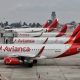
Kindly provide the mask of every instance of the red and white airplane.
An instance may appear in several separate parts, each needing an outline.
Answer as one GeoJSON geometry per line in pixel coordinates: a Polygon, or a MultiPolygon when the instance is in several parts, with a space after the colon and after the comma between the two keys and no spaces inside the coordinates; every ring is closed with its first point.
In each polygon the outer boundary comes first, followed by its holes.
{"type": "Polygon", "coordinates": [[[67,25],[65,23],[59,32],[50,32],[46,33],[42,32],[32,33],[28,33],[22,32],[24,33],[18,32],[16,32],[15,37],[59,37],[64,35],[67,30],[67,25]]]}
{"type": "MultiPolygon", "coordinates": [[[[59,32],[53,32],[45,33],[41,32],[33,33],[21,33],[19,32],[15,34],[15,37],[55,37],[66,36],[70,36],[71,35],[71,31],[70,33],[66,33],[67,29],[67,25],[65,23],[62,28],[59,32]]],[[[76,28],[73,32],[74,33],[76,33],[78,29],[79,27],[80,29],[80,24],[78,24],[76,28]]]]}
{"type": "Polygon", "coordinates": [[[4,58],[4,63],[7,64],[20,64],[20,61],[25,62],[27,62],[27,65],[30,67],[34,66],[33,65],[33,63],[37,63],[37,60],[40,59],[48,59],[59,58],[73,55],[78,54],[80,51],[80,44],[76,44],[79,43],[80,43],[80,33],[79,31],[77,35],[74,40],[75,41],[68,42],[71,44],[30,44],[32,45],[28,44],[0,44],[0,57],[3,58],[4,58]]]}
{"type": "Polygon", "coordinates": [[[8,29],[4,29],[7,30],[11,30],[18,33],[18,32],[23,33],[27,33],[31,32],[29,33],[36,32],[50,32],[58,26],[58,19],[54,19],[51,23],[51,25],[48,21],[41,27],[43,28],[20,28],[8,29]]]}
{"type": "Polygon", "coordinates": [[[17,37],[13,38],[13,43],[16,44],[16,43],[19,44],[34,44],[32,43],[37,44],[51,44],[56,43],[57,44],[62,43],[66,43],[74,39],[76,37],[74,36],[75,37],[69,36],[71,37],[40,37],[38,38],[34,37],[30,38],[29,36],[29,38],[25,38],[24,36],[24,38],[20,37],[17,37]]]}
{"type": "Polygon", "coordinates": [[[71,36],[65,37],[37,37],[39,38],[35,37],[27,37],[29,38],[23,37],[15,37],[13,38],[13,42],[14,44],[18,43],[23,44],[33,44],[31,43],[40,44],[51,44],[56,43],[57,44],[61,43],[65,43],[69,42],[74,39],[76,35],[80,30],[80,25],[77,26],[77,27],[73,32],[71,36]]]}

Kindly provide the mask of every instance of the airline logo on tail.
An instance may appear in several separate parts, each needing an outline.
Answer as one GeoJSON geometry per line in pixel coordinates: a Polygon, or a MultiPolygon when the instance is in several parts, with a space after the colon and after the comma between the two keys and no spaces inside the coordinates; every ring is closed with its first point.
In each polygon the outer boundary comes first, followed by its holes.
{"type": "Polygon", "coordinates": [[[42,25],[43,28],[47,28],[52,22],[52,20],[49,20],[45,22],[46,23],[42,25]]]}
{"type": "Polygon", "coordinates": [[[80,24],[78,24],[76,28],[73,32],[71,36],[70,35],[70,39],[64,44],[69,43],[70,43],[74,40],[72,39],[75,39],[76,35],[80,34],[78,33],[80,30],[80,24]]]}
{"type": "Polygon", "coordinates": [[[71,42],[65,43],[67,44],[71,44],[71,47],[63,53],[60,55],[55,58],[58,58],[68,56],[74,55],[79,53],[80,51],[80,44],[79,46],[80,42],[80,30],[78,33],[71,42]]]}
{"type": "Polygon", "coordinates": [[[48,26],[47,31],[47,32],[51,32],[52,30],[58,26],[58,19],[54,19],[50,25],[48,26]]]}

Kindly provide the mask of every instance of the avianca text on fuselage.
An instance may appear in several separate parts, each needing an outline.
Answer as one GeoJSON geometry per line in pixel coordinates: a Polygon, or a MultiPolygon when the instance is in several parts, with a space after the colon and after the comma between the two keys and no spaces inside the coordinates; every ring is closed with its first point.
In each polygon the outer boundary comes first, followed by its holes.
{"type": "Polygon", "coordinates": [[[13,38],[13,43],[16,44],[16,43],[23,44],[28,44],[32,43],[41,44],[46,44],[49,43],[47,44],[57,43],[55,44],[60,43],[64,43],[68,41],[71,37],[43,37],[35,38],[37,37],[28,38],[24,38],[16,37],[18,38],[13,38]]]}
{"type": "Polygon", "coordinates": [[[20,60],[24,62],[25,60],[29,62],[27,63],[32,66],[33,62],[32,61],[40,59],[48,59],[59,58],[73,55],[78,54],[80,51],[80,45],[76,44],[32,44],[34,45],[30,44],[32,45],[28,44],[27,45],[25,44],[14,44],[16,45],[12,44],[8,45],[9,44],[1,44],[0,47],[0,58],[4,58],[4,63],[7,64],[19,64],[20,63],[19,59],[20,60]],[[29,47],[26,47],[27,46],[29,47]]]}
{"type": "Polygon", "coordinates": [[[22,47],[16,46],[18,47],[12,46],[4,46],[6,47],[0,46],[0,51],[9,52],[29,52],[31,49],[30,48],[25,46],[26,47],[22,47]]]}
{"type": "Polygon", "coordinates": [[[15,39],[14,37],[13,42],[13,43],[17,43],[15,42],[20,43],[35,43],[35,40],[33,39],[27,39],[29,38],[25,39],[15,39]]]}

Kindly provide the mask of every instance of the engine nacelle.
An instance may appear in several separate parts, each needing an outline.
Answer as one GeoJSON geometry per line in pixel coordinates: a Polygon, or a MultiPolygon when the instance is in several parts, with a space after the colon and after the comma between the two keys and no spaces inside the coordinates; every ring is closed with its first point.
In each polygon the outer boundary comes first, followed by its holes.
{"type": "Polygon", "coordinates": [[[4,63],[8,65],[15,65],[20,64],[20,62],[18,58],[8,57],[4,57],[4,63]]]}

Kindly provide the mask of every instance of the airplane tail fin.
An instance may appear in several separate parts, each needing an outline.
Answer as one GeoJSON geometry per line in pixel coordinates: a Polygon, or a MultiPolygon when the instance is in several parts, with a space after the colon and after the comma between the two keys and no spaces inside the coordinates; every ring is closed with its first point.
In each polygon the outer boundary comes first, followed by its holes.
{"type": "Polygon", "coordinates": [[[74,38],[73,43],[80,43],[80,30],[74,38]]]}
{"type": "Polygon", "coordinates": [[[58,34],[57,36],[56,34],[56,37],[60,37],[60,36],[64,35],[67,30],[67,25],[65,23],[62,28],[58,34]]]}
{"type": "Polygon", "coordinates": [[[72,37],[74,37],[80,30],[80,24],[78,24],[76,28],[73,32],[71,36],[72,37]]]}
{"type": "Polygon", "coordinates": [[[58,26],[58,19],[54,19],[51,24],[46,28],[48,28],[47,31],[50,32],[55,28],[58,26]]]}
{"type": "Polygon", "coordinates": [[[45,23],[45,24],[42,25],[43,28],[47,28],[49,25],[47,20],[45,23]]]}
{"type": "Polygon", "coordinates": [[[68,44],[79,43],[80,45],[80,30],[75,37],[70,40],[65,44],[68,44]]]}
{"type": "MultiPolygon", "coordinates": [[[[73,41],[73,39],[77,36],[79,31],[80,31],[80,23],[73,32],[71,36],[70,35],[70,39],[64,44],[71,43],[69,42],[73,41]]],[[[80,35],[80,34],[79,33],[79,35],[80,35]]]]}
{"type": "Polygon", "coordinates": [[[43,28],[47,28],[52,22],[52,20],[47,20],[42,26],[43,28]]]}

